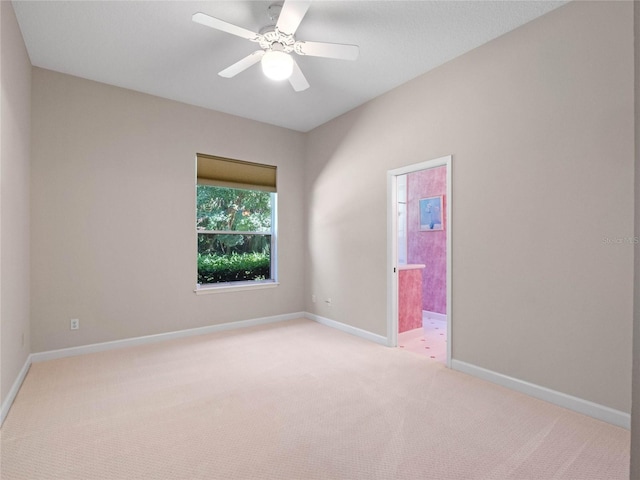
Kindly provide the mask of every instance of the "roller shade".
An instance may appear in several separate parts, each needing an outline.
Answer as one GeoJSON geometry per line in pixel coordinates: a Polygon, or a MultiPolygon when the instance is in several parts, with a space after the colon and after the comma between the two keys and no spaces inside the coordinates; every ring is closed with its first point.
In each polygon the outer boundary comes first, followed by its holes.
{"type": "Polygon", "coordinates": [[[272,192],[276,192],[276,178],[277,168],[273,166],[201,154],[197,154],[197,185],[209,185],[232,188],[239,188],[272,192]]]}

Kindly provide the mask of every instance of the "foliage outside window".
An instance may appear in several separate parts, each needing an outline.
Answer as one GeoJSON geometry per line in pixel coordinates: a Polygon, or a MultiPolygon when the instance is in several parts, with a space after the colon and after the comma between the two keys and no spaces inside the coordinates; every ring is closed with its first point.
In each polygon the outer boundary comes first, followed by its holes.
{"type": "Polygon", "coordinates": [[[198,242],[198,263],[197,284],[206,285],[236,282],[255,282],[274,281],[275,273],[273,268],[275,252],[275,206],[276,194],[265,191],[205,185],[198,184],[197,189],[197,210],[196,223],[198,242]]]}

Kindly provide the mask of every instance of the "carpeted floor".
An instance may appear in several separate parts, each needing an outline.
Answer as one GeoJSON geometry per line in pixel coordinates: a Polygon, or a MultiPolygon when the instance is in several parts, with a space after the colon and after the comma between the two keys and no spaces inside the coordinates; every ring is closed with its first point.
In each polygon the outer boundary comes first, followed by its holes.
{"type": "Polygon", "coordinates": [[[26,479],[225,479],[438,479],[546,479],[603,480],[628,479],[630,432],[445,368],[428,358],[377,345],[310,321],[299,320],[33,364],[1,431],[0,475],[3,480],[26,479]]]}

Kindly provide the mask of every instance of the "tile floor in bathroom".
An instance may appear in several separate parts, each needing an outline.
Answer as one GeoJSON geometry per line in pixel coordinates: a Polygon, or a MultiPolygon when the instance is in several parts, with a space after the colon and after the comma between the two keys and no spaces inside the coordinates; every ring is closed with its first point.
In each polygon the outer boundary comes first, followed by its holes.
{"type": "Polygon", "coordinates": [[[407,351],[425,356],[430,359],[441,363],[446,364],[447,348],[447,324],[446,320],[436,320],[427,318],[423,318],[423,328],[411,330],[398,334],[398,347],[407,351]]]}

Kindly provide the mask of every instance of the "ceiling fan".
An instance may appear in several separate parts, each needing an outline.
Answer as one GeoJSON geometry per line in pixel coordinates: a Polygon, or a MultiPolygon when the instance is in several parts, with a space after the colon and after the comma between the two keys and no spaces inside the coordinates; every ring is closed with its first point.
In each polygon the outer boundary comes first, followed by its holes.
{"type": "Polygon", "coordinates": [[[277,3],[269,6],[268,12],[271,19],[276,24],[265,27],[256,33],[200,12],[194,14],[191,19],[197,23],[238,36],[259,44],[260,48],[234,64],[219,72],[220,76],[227,78],[233,77],[260,61],[264,72],[266,76],[275,80],[288,80],[295,91],[299,92],[309,88],[309,84],[301,70],[291,54],[349,60],[356,60],[359,53],[359,47],[354,45],[301,41],[295,39],[294,34],[311,4],[311,0],[294,1],[288,0],[281,5],[277,3]]]}

